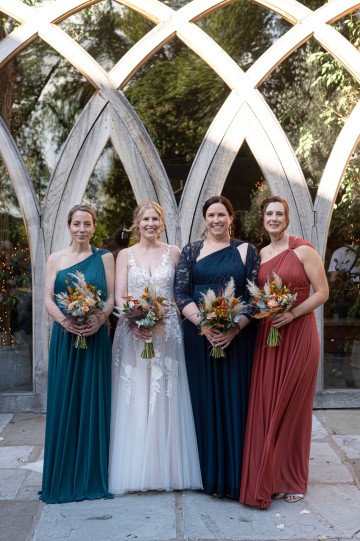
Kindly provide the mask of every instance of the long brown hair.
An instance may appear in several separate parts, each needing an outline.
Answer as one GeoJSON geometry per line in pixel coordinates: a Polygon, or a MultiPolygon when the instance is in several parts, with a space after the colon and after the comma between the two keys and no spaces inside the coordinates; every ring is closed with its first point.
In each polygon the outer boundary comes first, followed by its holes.
{"type": "Polygon", "coordinates": [[[263,236],[267,233],[264,227],[264,218],[266,210],[269,204],[274,203],[281,203],[284,207],[285,216],[286,224],[284,228],[281,233],[281,239],[290,222],[289,206],[286,200],[277,195],[271,195],[262,200],[260,207],[260,227],[261,243],[263,243],[263,236]]]}
{"type": "Polygon", "coordinates": [[[76,212],[80,211],[81,212],[87,212],[92,216],[94,225],[96,225],[96,214],[94,210],[90,205],[84,204],[78,204],[80,205],[76,205],[71,208],[68,214],[67,224],[70,226],[72,219],[72,218],[75,213],[76,212]]]}
{"type": "MultiPolygon", "coordinates": [[[[219,195],[221,196],[213,196],[208,199],[204,204],[202,210],[203,217],[205,220],[207,211],[210,206],[214,204],[222,204],[226,209],[230,217],[234,219],[234,212],[233,207],[230,201],[226,197],[219,195]]],[[[206,227],[201,236],[202,239],[206,239],[207,235],[207,229],[206,227]]],[[[231,238],[233,235],[231,225],[229,232],[231,238]]]]}
{"type": "Polygon", "coordinates": [[[220,195],[218,196],[213,196],[208,199],[204,204],[202,210],[203,215],[204,219],[205,219],[207,211],[210,206],[214,204],[220,204],[224,205],[230,217],[234,217],[234,212],[233,207],[231,203],[226,197],[220,195]]]}

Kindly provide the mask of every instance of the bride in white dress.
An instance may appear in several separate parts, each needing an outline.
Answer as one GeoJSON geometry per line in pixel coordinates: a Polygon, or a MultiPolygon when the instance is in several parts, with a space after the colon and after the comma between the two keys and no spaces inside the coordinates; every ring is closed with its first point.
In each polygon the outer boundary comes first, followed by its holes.
{"type": "MultiPolygon", "coordinates": [[[[117,326],[113,347],[112,398],[109,472],[109,491],[114,494],[122,494],[129,491],[200,489],[202,485],[195,431],[187,378],[181,328],[176,308],[171,305],[163,324],[151,331],[125,322],[117,326]],[[151,359],[141,358],[144,342],[151,334],[156,356],[151,359]]],[[[164,216],[162,208],[155,202],[147,201],[136,208],[132,229],[139,242],[130,248],[122,250],[117,257],[115,293],[117,306],[122,306],[127,296],[139,297],[147,286],[173,302],[174,298],[173,290],[175,269],[180,253],[178,247],[165,244],[159,240],[164,227],[164,216]]]]}

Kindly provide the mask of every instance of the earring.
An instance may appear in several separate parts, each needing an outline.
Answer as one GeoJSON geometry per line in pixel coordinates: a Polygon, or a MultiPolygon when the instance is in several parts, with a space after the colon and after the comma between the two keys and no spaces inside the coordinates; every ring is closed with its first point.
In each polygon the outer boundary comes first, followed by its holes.
{"type": "Polygon", "coordinates": [[[208,236],[208,230],[205,226],[205,228],[201,236],[201,238],[206,239],[208,236]]]}
{"type": "Polygon", "coordinates": [[[231,238],[233,234],[232,226],[231,224],[229,227],[229,234],[231,238]]]}

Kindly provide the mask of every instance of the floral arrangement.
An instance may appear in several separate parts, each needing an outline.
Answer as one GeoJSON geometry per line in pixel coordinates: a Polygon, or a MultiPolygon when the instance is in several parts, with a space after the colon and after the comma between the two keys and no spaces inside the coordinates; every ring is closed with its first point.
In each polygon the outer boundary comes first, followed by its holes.
{"type": "MultiPolygon", "coordinates": [[[[68,275],[73,278],[73,288],[69,283],[68,279],[64,280],[67,286],[67,292],[57,293],[56,297],[60,305],[65,308],[65,312],[75,320],[77,324],[82,324],[86,322],[90,316],[101,311],[105,304],[101,297],[101,290],[100,290],[86,281],[83,273],[77,271],[68,275]]],[[[77,335],[74,344],[74,348],[87,349],[86,337],[82,335],[77,335]]]]}
{"type": "MultiPolygon", "coordinates": [[[[143,292],[138,299],[128,295],[122,307],[115,307],[115,315],[124,319],[129,325],[136,324],[137,326],[151,329],[163,321],[169,308],[170,304],[167,298],[158,295],[148,287],[145,287],[143,292]]],[[[155,352],[152,340],[151,338],[150,340],[145,342],[141,357],[149,360],[155,356],[155,352]]]]}
{"type": "MultiPolygon", "coordinates": [[[[275,273],[273,273],[272,278],[269,278],[262,289],[252,282],[248,281],[248,289],[253,299],[252,301],[259,311],[253,317],[260,319],[267,317],[273,319],[276,314],[290,310],[297,297],[297,293],[292,294],[288,286],[282,284],[282,279],[275,273]]],[[[266,344],[272,347],[276,347],[280,344],[281,336],[278,329],[271,327],[266,344]]]]}
{"type": "MultiPolygon", "coordinates": [[[[231,277],[224,290],[220,290],[217,296],[212,289],[208,289],[206,293],[202,293],[202,302],[199,306],[199,312],[201,317],[200,326],[201,329],[200,334],[204,334],[205,330],[210,328],[225,332],[237,325],[246,305],[240,299],[235,297],[235,283],[233,278],[231,277]]],[[[209,354],[215,358],[222,358],[226,356],[224,350],[219,346],[213,345],[209,354]]]]}

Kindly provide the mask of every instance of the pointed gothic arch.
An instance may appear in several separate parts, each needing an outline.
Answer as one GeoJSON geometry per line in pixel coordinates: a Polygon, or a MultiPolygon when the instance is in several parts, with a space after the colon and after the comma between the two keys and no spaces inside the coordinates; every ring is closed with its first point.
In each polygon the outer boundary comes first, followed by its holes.
{"type": "Polygon", "coordinates": [[[18,0],[0,0],[0,10],[21,24],[12,33],[0,42],[0,69],[39,36],[86,77],[95,91],[73,128],[65,143],[53,174],[42,207],[38,203],[32,184],[14,140],[0,120],[0,151],[17,193],[28,232],[32,259],[37,263],[34,269],[34,325],[40,344],[36,346],[36,376],[33,397],[26,399],[0,397],[0,404],[8,404],[10,409],[44,406],[46,379],[46,327],[43,322],[42,288],[46,254],[66,243],[66,215],[69,205],[80,201],[95,165],[108,140],[112,143],[123,164],[138,201],[146,197],[155,198],[164,207],[168,220],[167,238],[170,242],[182,244],[198,236],[200,229],[199,209],[208,195],[221,191],[231,166],[242,144],[246,140],[261,168],[272,191],[281,191],[289,201],[292,215],[292,231],[312,241],[323,255],[334,201],[340,185],[343,172],[359,139],[360,109],[356,107],[345,124],[329,158],[313,205],[301,168],[285,133],[258,90],[263,81],[288,57],[306,41],[314,39],[346,68],[355,80],[360,81],[360,52],[330,25],[360,7],[360,2],[355,0],[336,0],[313,11],[296,0],[248,0],[287,19],[294,26],[274,43],[245,73],[219,45],[194,24],[206,15],[232,3],[236,0],[193,0],[176,11],[158,0],[115,0],[118,4],[128,6],[157,25],[127,52],[108,73],[79,45],[56,24],[62,20],[102,0],[68,0],[64,2],[47,2],[44,6],[31,7],[18,0]],[[165,169],[153,144],[143,125],[121,90],[147,61],[175,35],[211,67],[230,89],[230,93],[209,128],[192,165],[179,209],[176,204],[165,169]]]}

